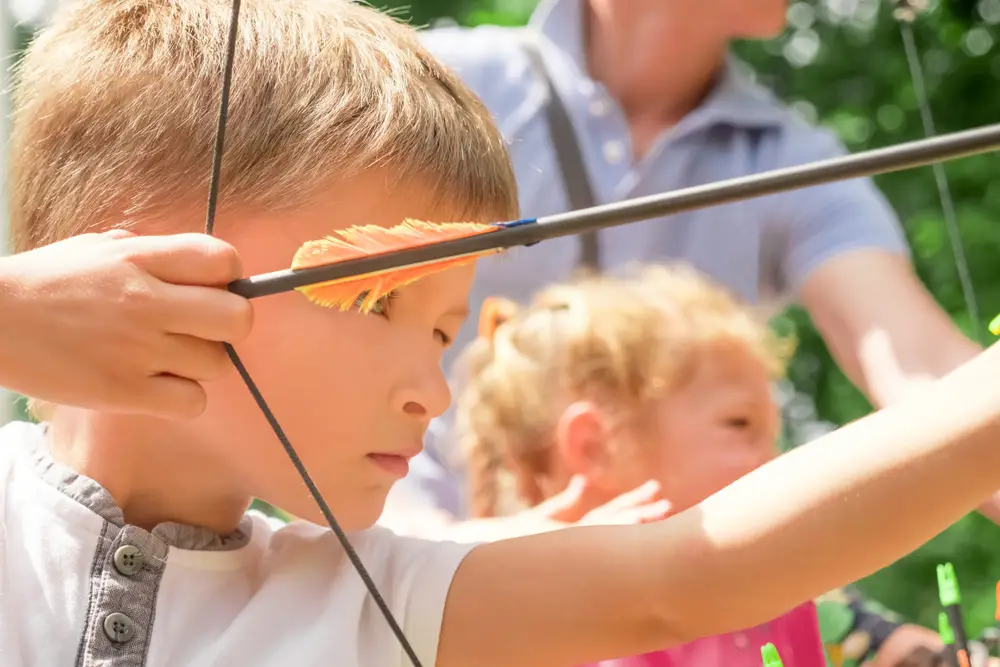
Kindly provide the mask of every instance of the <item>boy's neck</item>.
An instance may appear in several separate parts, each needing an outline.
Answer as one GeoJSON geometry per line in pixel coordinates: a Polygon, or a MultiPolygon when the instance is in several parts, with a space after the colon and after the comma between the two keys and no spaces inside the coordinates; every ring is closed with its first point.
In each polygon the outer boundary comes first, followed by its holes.
{"type": "MultiPolygon", "coordinates": [[[[586,4],[584,27],[588,66],[591,76],[602,83],[621,105],[627,117],[637,159],[642,156],[660,133],[676,124],[698,106],[710,90],[724,62],[729,42],[711,25],[685,20],[684,16],[647,16],[650,4],[622,2],[614,0],[591,0],[586,4]]],[[[683,13],[682,3],[659,3],[656,14],[683,13]]]]}
{"type": "Polygon", "coordinates": [[[97,482],[109,492],[122,510],[126,523],[150,530],[159,524],[169,522],[204,527],[223,536],[235,531],[250,501],[248,496],[224,488],[220,469],[211,457],[184,436],[174,423],[138,416],[102,414],[59,406],[51,422],[49,445],[51,454],[56,461],[97,482]]]}

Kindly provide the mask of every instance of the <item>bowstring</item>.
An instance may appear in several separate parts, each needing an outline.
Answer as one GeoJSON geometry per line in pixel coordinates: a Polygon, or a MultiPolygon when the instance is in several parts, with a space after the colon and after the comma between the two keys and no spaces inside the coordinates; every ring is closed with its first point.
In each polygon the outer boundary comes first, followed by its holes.
{"type": "MultiPolygon", "coordinates": [[[[943,219],[967,311],[971,320],[971,332],[973,340],[983,346],[984,338],[977,299],[953,200],[943,163],[935,162],[932,167],[943,215],[943,219]]],[[[935,137],[937,133],[925,80],[924,72],[912,24],[925,8],[923,0],[899,0],[894,14],[899,27],[925,137],[935,137]]]]}
{"type": "MultiPolygon", "coordinates": [[[[223,344],[228,356],[286,453],[373,599],[413,667],[423,667],[419,659],[354,548],[317,487],[283,429],[233,346],[227,342],[223,344]]],[[[221,170],[224,147],[241,4],[241,0],[232,0],[230,22],[220,98],[220,104],[207,206],[205,234],[213,235],[221,178],[221,170]]]]}

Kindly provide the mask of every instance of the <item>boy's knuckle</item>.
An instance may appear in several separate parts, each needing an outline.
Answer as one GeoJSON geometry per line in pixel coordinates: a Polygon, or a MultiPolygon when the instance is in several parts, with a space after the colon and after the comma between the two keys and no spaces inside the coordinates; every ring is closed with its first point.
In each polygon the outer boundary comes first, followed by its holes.
{"type": "Polygon", "coordinates": [[[252,304],[247,300],[240,298],[235,302],[232,323],[231,342],[244,340],[250,333],[252,329],[254,321],[254,312],[252,304]]]}
{"type": "Polygon", "coordinates": [[[242,262],[237,252],[233,246],[218,239],[208,236],[203,236],[195,241],[198,245],[198,252],[204,261],[206,270],[218,277],[219,282],[229,282],[240,277],[242,273],[242,262]]]}

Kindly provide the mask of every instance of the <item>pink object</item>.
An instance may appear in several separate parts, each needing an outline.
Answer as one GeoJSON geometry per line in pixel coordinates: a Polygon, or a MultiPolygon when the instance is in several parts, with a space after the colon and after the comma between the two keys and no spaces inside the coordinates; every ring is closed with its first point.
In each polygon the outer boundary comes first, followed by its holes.
{"type": "Polygon", "coordinates": [[[604,661],[583,667],[758,667],[762,666],[760,649],[765,643],[774,642],[785,667],[826,667],[827,663],[819,630],[815,604],[809,602],[770,622],[748,630],[704,638],[663,651],[633,657],[604,661]]]}

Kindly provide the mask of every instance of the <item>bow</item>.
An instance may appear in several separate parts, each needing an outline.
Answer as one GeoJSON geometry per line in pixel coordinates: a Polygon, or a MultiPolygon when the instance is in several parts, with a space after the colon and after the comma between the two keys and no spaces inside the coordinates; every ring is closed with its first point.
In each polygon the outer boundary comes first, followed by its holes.
{"type": "MultiPolygon", "coordinates": [[[[956,211],[942,163],[934,162],[932,167],[942,209],[944,223],[948,236],[966,307],[972,323],[973,338],[979,343],[983,344],[979,309],[964,247],[958,226],[956,211]]],[[[926,87],[924,74],[912,25],[920,13],[926,10],[927,0],[894,0],[897,6],[893,14],[899,25],[905,53],[925,135],[930,138],[937,134],[926,87]]]]}

